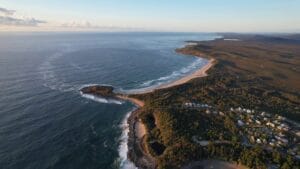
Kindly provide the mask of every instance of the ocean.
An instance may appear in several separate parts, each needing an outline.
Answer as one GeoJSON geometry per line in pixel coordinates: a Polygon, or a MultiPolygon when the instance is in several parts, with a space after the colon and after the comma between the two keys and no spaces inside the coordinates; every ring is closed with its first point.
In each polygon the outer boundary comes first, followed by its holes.
{"type": "Polygon", "coordinates": [[[117,91],[124,92],[133,92],[153,88],[159,85],[170,82],[191,73],[206,64],[207,60],[190,56],[184,56],[176,53],[174,49],[185,46],[185,40],[211,40],[219,36],[214,34],[194,33],[58,33],[0,33],[0,168],[7,169],[96,169],[123,168],[135,168],[126,158],[127,149],[126,142],[126,117],[135,107],[131,103],[104,99],[80,94],[79,89],[85,86],[96,84],[106,84],[114,86],[117,91]]]}

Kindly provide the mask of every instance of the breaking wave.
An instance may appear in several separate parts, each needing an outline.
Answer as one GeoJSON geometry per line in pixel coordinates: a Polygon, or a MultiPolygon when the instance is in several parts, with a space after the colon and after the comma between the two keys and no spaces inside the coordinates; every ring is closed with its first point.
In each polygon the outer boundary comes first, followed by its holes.
{"type": "Polygon", "coordinates": [[[207,62],[206,60],[201,58],[197,58],[196,60],[186,67],[182,68],[179,70],[173,72],[169,75],[161,77],[157,79],[151,80],[144,82],[136,89],[119,89],[120,92],[127,94],[136,94],[148,92],[153,90],[162,85],[170,83],[185,76],[186,75],[192,73],[199,68],[200,68],[204,65],[208,63],[207,62]]]}
{"type": "Polygon", "coordinates": [[[119,152],[120,164],[120,169],[137,169],[137,168],[134,164],[134,163],[129,160],[127,156],[128,150],[128,140],[129,128],[128,119],[130,116],[132,112],[136,110],[136,108],[131,111],[127,113],[120,126],[120,127],[122,130],[122,134],[120,138],[120,143],[118,151],[119,152]]]}
{"type": "Polygon", "coordinates": [[[120,105],[124,103],[123,101],[113,99],[109,99],[101,97],[96,96],[89,94],[85,94],[81,92],[80,93],[82,97],[83,97],[97,102],[111,104],[118,104],[120,105]]]}
{"type": "Polygon", "coordinates": [[[140,87],[147,87],[154,86],[158,86],[162,84],[169,83],[171,81],[175,80],[177,78],[182,77],[187,74],[190,73],[197,68],[198,68],[204,65],[205,64],[205,60],[200,58],[197,58],[196,60],[189,65],[188,66],[176,71],[172,72],[170,75],[164,76],[154,80],[150,80],[145,82],[140,85],[140,87]]]}

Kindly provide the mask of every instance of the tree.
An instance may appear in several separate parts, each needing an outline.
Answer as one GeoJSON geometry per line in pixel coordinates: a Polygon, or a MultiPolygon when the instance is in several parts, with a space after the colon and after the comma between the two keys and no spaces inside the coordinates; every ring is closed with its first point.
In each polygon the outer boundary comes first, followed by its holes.
{"type": "Polygon", "coordinates": [[[291,169],[291,168],[287,162],[286,162],[279,168],[282,169],[291,169]]]}

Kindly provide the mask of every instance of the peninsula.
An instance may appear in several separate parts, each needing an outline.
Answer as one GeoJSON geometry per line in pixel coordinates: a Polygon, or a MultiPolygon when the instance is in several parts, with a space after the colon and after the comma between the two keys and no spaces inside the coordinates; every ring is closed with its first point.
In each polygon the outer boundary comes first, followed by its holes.
{"type": "Polygon", "coordinates": [[[130,94],[114,93],[112,87],[95,86],[84,88],[80,92],[117,99],[127,100],[137,105],[139,109],[132,113],[128,121],[130,126],[129,151],[128,155],[138,168],[206,168],[213,164],[223,168],[267,168],[271,167],[284,168],[297,168],[300,164],[300,107],[299,69],[300,65],[300,39],[290,35],[253,35],[223,34],[223,38],[201,42],[193,41],[193,45],[189,45],[176,51],[183,54],[209,58],[208,64],[193,74],[172,83],[164,85],[152,90],[139,93],[130,94]]]}

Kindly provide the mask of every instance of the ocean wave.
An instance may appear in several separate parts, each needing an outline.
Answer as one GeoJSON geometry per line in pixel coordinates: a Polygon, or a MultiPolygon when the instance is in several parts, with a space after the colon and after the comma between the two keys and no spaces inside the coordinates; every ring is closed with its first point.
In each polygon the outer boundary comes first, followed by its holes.
{"type": "Polygon", "coordinates": [[[120,138],[120,143],[118,151],[119,151],[120,168],[123,169],[137,169],[137,168],[134,164],[134,163],[129,160],[127,156],[128,150],[128,140],[129,128],[128,119],[130,116],[132,112],[136,110],[136,108],[134,109],[128,113],[127,113],[120,126],[120,127],[122,130],[122,134],[120,138]]]}
{"type": "Polygon", "coordinates": [[[101,86],[114,87],[112,85],[106,84],[100,84],[92,83],[88,83],[90,84],[86,84],[79,86],[78,90],[81,90],[82,88],[94,86],[101,86]]]}
{"type": "Polygon", "coordinates": [[[179,70],[173,72],[169,75],[161,77],[157,79],[147,81],[141,84],[140,87],[144,87],[157,86],[163,84],[168,83],[180,77],[182,77],[187,74],[190,73],[197,68],[198,68],[204,65],[204,60],[200,58],[197,58],[196,60],[186,67],[182,68],[179,70]]]}
{"type": "Polygon", "coordinates": [[[109,104],[116,104],[120,105],[124,103],[124,102],[119,100],[113,99],[109,99],[101,97],[96,96],[89,94],[85,94],[81,92],[80,93],[82,97],[83,97],[97,102],[109,104]]]}
{"type": "Polygon", "coordinates": [[[170,83],[184,76],[193,72],[207,63],[206,59],[198,58],[196,60],[186,67],[182,68],[179,70],[173,72],[169,75],[161,77],[157,79],[147,81],[142,83],[138,88],[134,89],[123,89],[121,88],[116,90],[119,92],[127,94],[137,94],[146,92],[154,90],[161,85],[170,83]]]}

